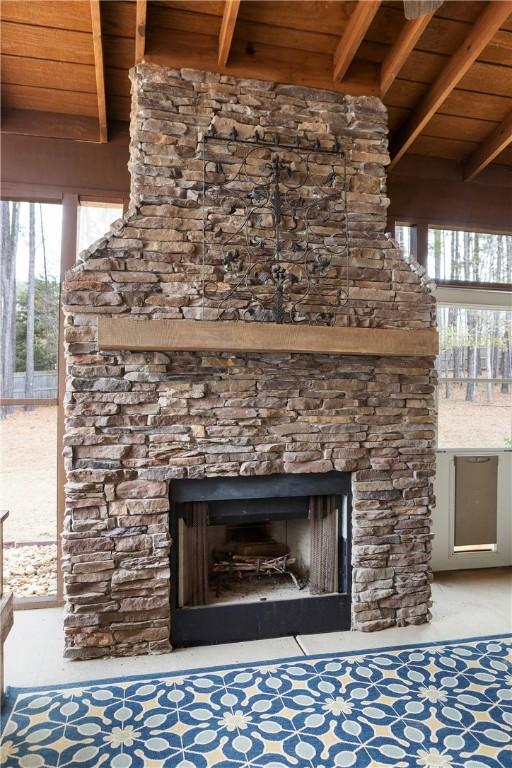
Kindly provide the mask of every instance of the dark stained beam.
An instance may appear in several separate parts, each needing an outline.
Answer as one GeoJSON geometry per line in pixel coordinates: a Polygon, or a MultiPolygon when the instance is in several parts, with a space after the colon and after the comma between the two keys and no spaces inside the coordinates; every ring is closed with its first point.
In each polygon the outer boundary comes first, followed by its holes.
{"type": "Polygon", "coordinates": [[[106,101],[105,79],[103,53],[103,46],[101,24],[101,19],[100,0],[90,0],[93,43],[96,85],[98,108],[99,134],[99,143],[106,143],[108,140],[108,131],[106,101]]]}
{"type": "Polygon", "coordinates": [[[358,0],[335,52],[333,59],[333,80],[342,80],[346,74],[348,69],[354,58],[360,45],[378,10],[381,3],[380,0],[358,0]]]}
{"type": "Polygon", "coordinates": [[[0,164],[0,181],[3,195],[23,199],[61,200],[63,191],[72,192],[95,200],[122,201],[129,198],[130,178],[127,165],[129,159],[128,126],[124,126],[124,135],[116,137],[116,122],[110,125],[109,143],[103,144],[97,143],[97,125],[95,142],[2,133],[0,164]]]}
{"type": "Polygon", "coordinates": [[[407,60],[410,54],[428,25],[435,12],[433,11],[415,19],[406,21],[401,30],[395,42],[392,46],[381,65],[381,71],[380,94],[382,99],[387,92],[407,60]]]}
{"type": "Polygon", "coordinates": [[[135,64],[142,62],[144,58],[146,41],[146,28],[147,6],[147,0],[136,0],[136,20],[135,43],[135,64]]]}
{"type": "Polygon", "coordinates": [[[240,0],[225,0],[225,2],[219,38],[218,51],[218,64],[222,67],[226,66],[229,58],[233,37],[240,4],[240,0]]]}
{"type": "Polygon", "coordinates": [[[98,143],[98,122],[95,118],[91,117],[40,111],[4,108],[2,112],[1,129],[3,134],[17,134],[29,136],[38,136],[98,143]]]}
{"type": "Polygon", "coordinates": [[[457,161],[407,153],[392,171],[388,174],[387,185],[388,196],[391,202],[388,211],[389,220],[413,223],[422,222],[426,224],[434,222],[436,226],[448,229],[468,229],[483,232],[512,232],[512,166],[491,164],[469,184],[463,181],[461,165],[457,161]]]}
{"type": "Polygon", "coordinates": [[[503,0],[499,2],[489,2],[474,24],[461,46],[451,57],[439,76],[404,126],[399,132],[391,144],[391,163],[389,168],[393,167],[408,150],[449,95],[461,80],[512,12],[512,0],[503,0]]]}
{"type": "Polygon", "coordinates": [[[466,161],[464,165],[463,173],[465,181],[469,181],[476,177],[483,169],[499,156],[499,155],[512,141],[512,111],[505,119],[474,152],[466,161]]]}

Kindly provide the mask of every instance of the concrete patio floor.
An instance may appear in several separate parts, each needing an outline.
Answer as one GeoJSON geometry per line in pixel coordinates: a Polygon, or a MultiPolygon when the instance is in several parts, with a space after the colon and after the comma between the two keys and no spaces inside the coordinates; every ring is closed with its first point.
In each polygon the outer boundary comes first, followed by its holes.
{"type": "Polygon", "coordinates": [[[481,635],[502,634],[512,631],[512,568],[446,572],[436,574],[433,586],[433,618],[431,624],[390,629],[374,633],[344,632],[294,637],[182,649],[163,655],[70,662],[62,658],[63,635],[62,630],[63,608],[16,611],[14,626],[5,645],[5,681],[8,686],[31,686],[67,683],[151,673],[157,674],[196,668],[273,660],[310,654],[329,653],[474,637],[481,635]]]}

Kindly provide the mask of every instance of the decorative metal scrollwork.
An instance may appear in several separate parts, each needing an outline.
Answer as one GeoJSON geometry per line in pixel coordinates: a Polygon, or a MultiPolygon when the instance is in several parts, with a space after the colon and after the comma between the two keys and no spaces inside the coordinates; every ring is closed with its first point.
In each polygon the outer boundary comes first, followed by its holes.
{"type": "Polygon", "coordinates": [[[227,138],[218,137],[212,128],[203,139],[203,177],[202,200],[203,222],[202,285],[203,317],[205,307],[215,308],[219,319],[235,318],[278,322],[304,322],[328,324],[334,322],[336,310],[348,302],[348,274],[350,253],[347,214],[347,177],[345,156],[336,143],[332,148],[321,147],[318,141],[312,147],[294,146],[261,140],[257,132],[253,140],[239,139],[234,128],[227,138]]]}

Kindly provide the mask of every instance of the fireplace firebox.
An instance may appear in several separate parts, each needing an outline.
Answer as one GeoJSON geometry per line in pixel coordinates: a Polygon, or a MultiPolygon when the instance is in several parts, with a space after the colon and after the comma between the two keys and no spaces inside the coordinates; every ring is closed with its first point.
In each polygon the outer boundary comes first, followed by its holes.
{"type": "Polygon", "coordinates": [[[176,480],[171,483],[170,529],[174,545],[171,549],[171,641],[174,646],[187,646],[350,629],[351,618],[350,578],[350,522],[351,512],[350,473],[328,472],[319,474],[290,474],[255,477],[226,477],[197,480],[176,480]]]}

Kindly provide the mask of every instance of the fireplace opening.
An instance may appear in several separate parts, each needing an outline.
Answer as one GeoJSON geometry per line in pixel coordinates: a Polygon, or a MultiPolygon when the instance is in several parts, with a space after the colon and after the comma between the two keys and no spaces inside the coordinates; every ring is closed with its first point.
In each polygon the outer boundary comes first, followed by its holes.
{"type": "Polygon", "coordinates": [[[320,475],[278,475],[254,478],[226,478],[197,481],[176,481],[171,488],[171,527],[174,542],[171,550],[172,594],[171,640],[176,645],[189,645],[350,628],[350,558],[349,554],[350,492],[349,474],[332,472],[320,475]]]}
{"type": "Polygon", "coordinates": [[[271,599],[292,599],[309,595],[309,565],[310,549],[307,534],[307,521],[298,520],[265,523],[243,523],[231,526],[208,526],[209,565],[208,582],[208,604],[257,600],[264,601],[271,599]]]}
{"type": "Polygon", "coordinates": [[[336,495],[322,496],[254,499],[235,502],[231,501],[193,502],[187,504],[178,523],[182,563],[179,606],[213,605],[223,603],[299,599],[320,594],[335,593],[338,589],[338,533],[339,505],[336,495]]]}

